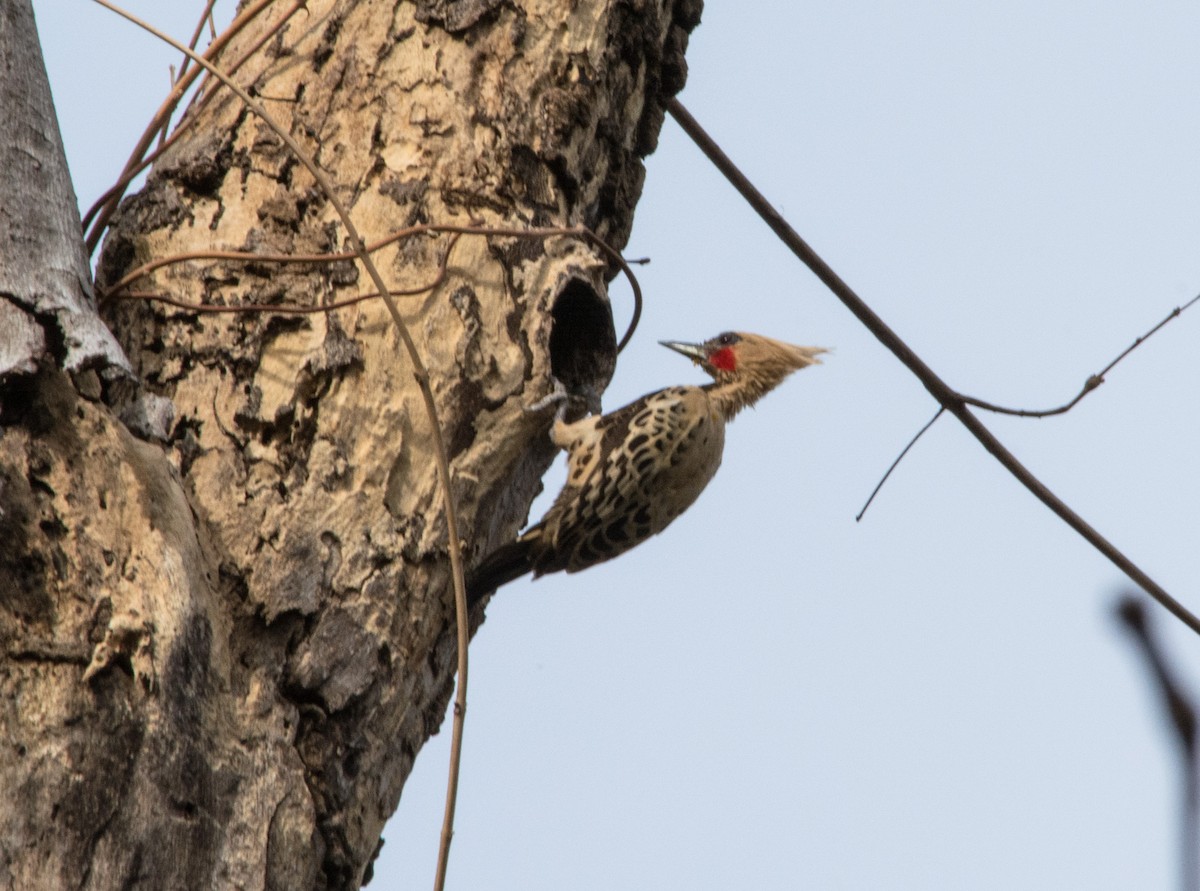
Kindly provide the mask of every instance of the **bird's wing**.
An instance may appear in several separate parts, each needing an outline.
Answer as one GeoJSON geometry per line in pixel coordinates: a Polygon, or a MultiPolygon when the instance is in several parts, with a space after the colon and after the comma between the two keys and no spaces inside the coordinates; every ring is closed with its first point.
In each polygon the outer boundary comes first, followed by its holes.
{"type": "Polygon", "coordinates": [[[540,540],[533,562],[536,574],[559,570],[576,571],[616,556],[658,532],[693,502],[718,467],[723,443],[723,423],[713,414],[706,393],[698,387],[672,387],[649,394],[610,414],[592,419],[569,440],[568,481],[544,519],[533,531],[540,540]]]}

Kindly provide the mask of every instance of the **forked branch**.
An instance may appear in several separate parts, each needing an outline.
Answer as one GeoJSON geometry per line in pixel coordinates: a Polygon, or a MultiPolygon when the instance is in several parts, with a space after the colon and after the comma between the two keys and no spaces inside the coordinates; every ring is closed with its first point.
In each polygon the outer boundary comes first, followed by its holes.
{"type": "Polygon", "coordinates": [[[1153,598],[1195,632],[1200,634],[1200,620],[1173,597],[1119,549],[1105,538],[1023,466],[971,411],[965,399],[938,376],[799,235],[703,129],[677,99],[671,99],[667,106],[669,112],[708,158],[739,192],[787,247],[818,277],[879,341],[893,353],[921,382],[943,408],[953,414],[996,460],[1035,496],[1153,598]]]}

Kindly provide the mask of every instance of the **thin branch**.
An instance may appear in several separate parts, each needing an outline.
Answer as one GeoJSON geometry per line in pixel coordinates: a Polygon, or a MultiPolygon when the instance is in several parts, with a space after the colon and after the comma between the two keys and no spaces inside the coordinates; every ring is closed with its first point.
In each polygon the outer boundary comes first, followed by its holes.
{"type": "MultiPolygon", "coordinates": [[[[1101,385],[1110,371],[1134,350],[1193,304],[1200,300],[1200,294],[1186,303],[1173,309],[1166,317],[1144,334],[1140,336],[1098,373],[1090,376],[1079,393],[1067,403],[1054,409],[1040,410],[1015,409],[1003,407],[964,395],[960,396],[965,403],[991,412],[1026,417],[1040,418],[1064,414],[1070,410],[1088,394],[1101,385]]],[[[881,479],[855,519],[860,521],[876,496],[893,471],[914,444],[944,411],[944,407],[938,410],[933,419],[922,428],[898,456],[881,479]]]]}
{"type": "MultiPolygon", "coordinates": [[[[233,251],[199,251],[181,253],[168,258],[161,258],[137,268],[110,287],[99,289],[102,302],[111,299],[138,299],[161,303],[201,313],[272,313],[301,315],[323,313],[357,304],[381,296],[375,292],[360,295],[326,304],[311,306],[284,303],[262,304],[221,305],[189,302],[156,293],[131,291],[127,286],[158,268],[197,259],[238,260],[249,263],[337,263],[358,258],[353,252],[322,254],[280,254],[233,251]]],[[[450,255],[461,235],[453,233],[441,258],[435,278],[427,284],[405,289],[388,289],[391,296],[413,296],[431,291],[443,283],[447,275],[450,255]]],[[[379,243],[366,246],[369,253],[378,249],[379,243]]]]}
{"type": "MultiPolygon", "coordinates": [[[[184,122],[160,143],[153,152],[145,154],[146,147],[139,141],[118,180],[94,202],[82,219],[82,227],[88,233],[85,239],[90,254],[94,251],[109,220],[126,188],[139,174],[153,163],[185,133],[187,119],[185,115],[184,122]],[[99,213],[104,215],[93,227],[92,222],[99,213]]],[[[268,40],[298,11],[305,8],[306,0],[295,0],[292,4],[242,56],[230,66],[230,72],[236,72],[268,40]]],[[[206,52],[213,55],[214,47],[222,46],[260,11],[270,5],[271,0],[264,0],[241,15],[214,41],[206,52]]],[[[175,106],[168,99],[154,116],[146,132],[167,131],[158,122],[161,116],[175,106]]],[[[209,78],[205,71],[204,78],[188,106],[190,111],[196,95],[202,95],[201,107],[219,91],[205,91],[209,78]]],[[[187,92],[198,73],[191,74],[187,92]]]]}
{"type": "MultiPolygon", "coordinates": [[[[383,238],[365,245],[366,252],[373,253],[401,239],[424,233],[450,233],[456,236],[463,235],[542,238],[560,236],[581,238],[599,248],[625,275],[633,292],[634,309],[625,333],[617,345],[617,353],[621,352],[632,338],[642,314],[643,296],[640,285],[628,262],[606,241],[586,227],[538,227],[528,228],[443,224],[420,224],[398,230],[383,238]]],[[[116,282],[99,291],[101,303],[119,296],[130,284],[160,268],[192,260],[223,260],[285,264],[292,263],[328,263],[358,259],[356,252],[296,254],[211,250],[186,252],[153,260],[133,269],[116,282]]],[[[417,293],[430,289],[440,283],[440,278],[432,285],[411,291],[391,293],[417,293]]],[[[296,309],[278,310],[284,312],[305,312],[311,310],[296,309]]],[[[179,301],[165,300],[161,301],[180,305],[179,301]]],[[[196,308],[196,304],[186,304],[186,308],[196,308]]],[[[218,311],[241,311],[226,308],[218,311]]],[[[366,295],[358,300],[377,295],[366,295]]]]}
{"type": "MultiPolygon", "coordinates": [[[[174,86],[135,145],[116,185],[107,191],[84,216],[82,224],[87,234],[85,238],[89,256],[94,252],[125,188],[132,180],[178,137],[178,130],[159,147],[148,160],[142,161],[143,157],[173,111],[204,68],[199,66],[185,73],[182,69],[174,86]]],[[[240,14],[223,33],[212,42],[204,55],[214,59],[236,34],[258,15],[273,4],[276,0],[258,0],[240,14]]],[[[303,3],[296,3],[280,20],[284,23],[303,3]]],[[[181,47],[186,56],[196,58],[194,51],[172,40],[173,45],[181,47]]],[[[118,8],[109,6],[112,11],[125,15],[118,8]]]]}
{"type": "MultiPolygon", "coordinates": [[[[303,10],[307,13],[307,0],[293,0],[292,5],[249,46],[244,51],[241,57],[231,64],[226,72],[230,77],[235,73],[248,61],[256,56],[261,48],[275,37],[297,12],[303,10]]],[[[219,89],[222,84],[218,81],[215,89],[209,91],[209,85],[213,78],[206,72],[202,81],[189,101],[185,115],[195,107],[198,100],[202,108],[219,89]]],[[[227,32],[234,32],[249,25],[249,20],[240,15],[227,29],[227,32]]]]}
{"type": "MultiPolygon", "coordinates": [[[[207,0],[187,46],[194,51],[198,45],[206,23],[212,28],[213,16],[213,9],[217,0],[207,0]]],[[[159,150],[161,151],[170,127],[170,119],[175,106],[173,106],[167,112],[159,128],[159,150]]],[[[185,77],[191,66],[191,60],[185,55],[179,67],[178,78],[185,77]]]]}
{"type": "MultiPolygon", "coordinates": [[[[213,314],[255,314],[306,315],[327,313],[380,297],[379,293],[368,293],[320,305],[310,306],[283,303],[277,304],[253,304],[231,305],[201,304],[181,300],[159,293],[124,290],[112,296],[121,299],[137,299],[161,303],[196,313],[213,314]]],[[[439,265],[435,279],[426,285],[405,289],[392,289],[388,292],[394,297],[414,296],[432,291],[443,283],[447,277],[449,259],[453,249],[461,236],[455,233],[448,242],[439,265]]]]}
{"type": "Polygon", "coordinates": [[[965,395],[961,396],[962,400],[968,404],[990,412],[1026,417],[1048,417],[1066,413],[1105,381],[1107,374],[1119,363],[1137,348],[1170,322],[1178,317],[1200,299],[1200,294],[1181,306],[1177,306],[1164,318],[1144,334],[1136,338],[1132,344],[1124,350],[1099,372],[1088,377],[1079,393],[1067,403],[1053,409],[1039,410],[1016,409],[1004,407],[965,395]]]}
{"type": "Polygon", "coordinates": [[[924,434],[941,416],[946,409],[940,406],[935,414],[912,438],[891,464],[888,469],[879,481],[860,511],[855,518],[856,522],[860,521],[884,484],[908,452],[924,434]]]}
{"type": "Polygon", "coordinates": [[[277,124],[260,104],[212,64],[181,44],[106,0],[94,0],[170,44],[218,77],[255,115],[274,131],[314,178],[341,219],[348,240],[372,279],[385,304],[409,356],[430,424],[438,475],[443,498],[456,609],[458,687],[455,698],[451,762],[448,781],[446,810],[439,853],[438,871],[435,887],[440,891],[444,886],[456,802],[468,676],[467,652],[469,641],[467,604],[456,510],[452,493],[448,454],[427,370],[396,303],[389,295],[387,286],[371,258],[348,212],[325,174],[289,133],[277,124]]]}
{"type": "Polygon", "coordinates": [[[1188,610],[1034,476],[986,427],[969,409],[961,396],[941,379],[854,291],[794,230],[709,136],[677,99],[671,98],[666,108],[688,135],[784,243],[838,298],[882,344],[890,350],[921,382],[942,407],[953,414],[982,445],[1028,490],[1138,585],[1191,629],[1200,635],[1200,620],[1188,610]]]}

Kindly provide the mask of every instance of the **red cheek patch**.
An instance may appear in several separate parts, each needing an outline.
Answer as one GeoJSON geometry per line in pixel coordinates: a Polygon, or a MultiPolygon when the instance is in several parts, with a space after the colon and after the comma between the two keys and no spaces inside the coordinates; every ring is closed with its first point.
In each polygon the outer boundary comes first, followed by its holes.
{"type": "Polygon", "coordinates": [[[727,372],[732,372],[736,370],[736,357],[732,348],[728,347],[724,347],[711,354],[708,358],[708,363],[716,369],[727,372]]]}

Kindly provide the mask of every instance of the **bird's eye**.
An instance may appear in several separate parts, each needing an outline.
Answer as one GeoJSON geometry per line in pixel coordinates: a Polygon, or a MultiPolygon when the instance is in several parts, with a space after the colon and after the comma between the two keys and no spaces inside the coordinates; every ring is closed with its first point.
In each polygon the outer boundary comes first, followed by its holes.
{"type": "Polygon", "coordinates": [[[736,344],[740,339],[736,333],[730,332],[726,332],[721,334],[715,339],[718,346],[727,347],[736,344]]]}

